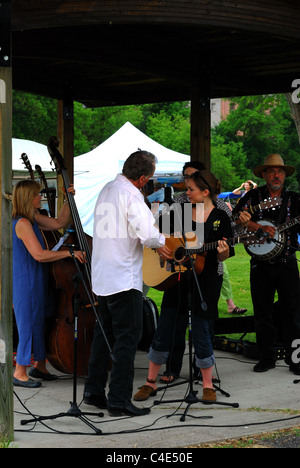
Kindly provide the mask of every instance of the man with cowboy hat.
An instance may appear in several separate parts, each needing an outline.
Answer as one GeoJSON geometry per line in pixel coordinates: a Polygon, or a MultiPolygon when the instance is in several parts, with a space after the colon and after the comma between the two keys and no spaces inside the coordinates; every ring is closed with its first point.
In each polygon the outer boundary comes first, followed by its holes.
{"type": "Polygon", "coordinates": [[[251,206],[256,206],[266,199],[279,197],[283,200],[280,206],[266,210],[259,210],[254,213],[248,225],[249,230],[258,232],[262,241],[265,237],[265,242],[278,247],[266,255],[254,255],[251,260],[250,282],[256,330],[257,345],[259,353],[259,361],[254,368],[254,372],[264,372],[275,367],[276,360],[273,349],[276,340],[281,339],[286,352],[285,362],[289,365],[289,369],[296,374],[300,375],[300,364],[293,361],[293,355],[295,340],[300,339],[300,284],[296,253],[299,248],[298,239],[300,228],[298,223],[284,231],[285,236],[281,242],[274,238],[277,226],[296,218],[300,213],[300,197],[298,193],[289,191],[284,187],[285,179],[293,174],[295,170],[293,166],[285,165],[281,156],[277,154],[271,154],[265,158],[264,164],[258,166],[253,170],[254,176],[265,180],[265,185],[248,191],[239,201],[234,211],[238,212],[251,206]],[[274,307],[274,298],[276,290],[278,294],[278,304],[274,307]],[[270,224],[263,224],[262,220],[269,220],[270,224]],[[278,336],[278,331],[282,332],[282,337],[278,336]],[[280,324],[276,330],[276,322],[280,324]],[[275,320],[275,310],[278,316],[275,320]]]}

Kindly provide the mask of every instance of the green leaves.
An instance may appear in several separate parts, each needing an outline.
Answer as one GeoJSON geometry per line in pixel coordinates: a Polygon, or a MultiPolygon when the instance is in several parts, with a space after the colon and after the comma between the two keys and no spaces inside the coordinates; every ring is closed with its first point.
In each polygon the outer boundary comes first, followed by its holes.
{"type": "MultiPolygon", "coordinates": [[[[252,171],[269,153],[279,153],[287,164],[296,165],[297,171],[288,181],[289,187],[297,191],[300,180],[300,151],[298,135],[293,116],[285,95],[277,94],[274,95],[248,96],[231,99],[230,104],[231,112],[218,126],[213,128],[211,134],[211,146],[212,170],[220,180],[224,191],[231,191],[247,179],[252,179],[261,185],[261,180],[255,180],[252,171]]],[[[128,106],[101,108],[86,108],[80,103],[74,102],[74,136],[75,156],[88,152],[102,143],[128,121],[154,140],[168,148],[181,153],[190,154],[190,102],[179,102],[147,104],[137,106],[128,106]]],[[[49,136],[57,134],[57,101],[44,97],[31,95],[21,92],[14,92],[13,105],[13,137],[23,138],[46,144],[49,136]]]]}

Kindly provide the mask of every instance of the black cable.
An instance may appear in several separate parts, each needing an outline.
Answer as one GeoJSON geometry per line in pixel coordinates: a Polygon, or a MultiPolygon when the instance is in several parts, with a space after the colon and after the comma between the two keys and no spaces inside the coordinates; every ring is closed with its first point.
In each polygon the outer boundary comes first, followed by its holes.
{"type": "MultiPolygon", "coordinates": [[[[284,422],[300,418],[300,415],[296,415],[281,419],[275,419],[257,422],[253,422],[238,424],[227,424],[223,425],[205,424],[190,424],[166,426],[158,428],[153,428],[154,425],[163,418],[169,418],[178,413],[183,402],[173,411],[172,415],[164,415],[157,418],[150,424],[137,429],[117,431],[115,432],[102,432],[101,431],[101,436],[106,436],[122,434],[133,434],[143,432],[166,430],[182,427],[187,427],[185,428],[193,427],[226,428],[236,428],[248,426],[264,425],[284,422]]],[[[40,421],[35,421],[33,427],[27,430],[15,429],[15,432],[19,432],[38,433],[47,434],[51,433],[63,435],[82,435],[89,436],[87,435],[99,436],[100,434],[83,432],[69,432],[59,431],[40,421]],[[34,430],[38,422],[40,423],[51,432],[34,430]]],[[[32,413],[19,398],[14,390],[14,394],[24,409],[30,414],[33,419],[37,419],[37,416],[32,413]]],[[[126,419],[130,419],[133,417],[129,416],[116,419],[117,418],[101,421],[97,424],[102,424],[126,419]]],[[[220,357],[218,358],[224,359],[235,360],[249,365],[250,361],[243,361],[236,358],[220,357]]],[[[199,417],[188,414],[188,416],[194,419],[201,418],[199,417]]],[[[158,405],[153,405],[149,408],[152,408],[158,405]]],[[[16,413],[20,412],[14,411],[16,413]]]]}
{"type": "MultiPolygon", "coordinates": [[[[212,425],[214,424],[190,424],[165,426],[157,428],[152,428],[158,421],[164,418],[169,418],[170,414],[165,416],[160,416],[150,424],[146,426],[139,428],[130,430],[126,430],[111,432],[101,432],[101,436],[107,436],[125,434],[133,434],[145,432],[167,430],[184,427],[187,428],[193,427],[212,428],[236,428],[248,426],[259,426],[263,425],[283,422],[292,420],[300,418],[300,415],[292,416],[287,418],[271,420],[267,421],[253,422],[238,424],[212,425]]],[[[87,435],[99,436],[100,434],[93,433],[79,432],[68,432],[60,431],[53,429],[47,425],[43,423],[46,428],[50,430],[50,432],[40,431],[33,431],[33,428],[29,430],[21,430],[15,429],[15,432],[31,432],[45,434],[53,433],[63,435],[80,435],[89,436],[87,435]]],[[[196,420],[199,417],[188,414],[188,416],[196,420]]],[[[112,419],[111,422],[119,421],[119,419],[112,419]]],[[[178,410],[178,407],[174,413],[175,415],[178,410]]],[[[124,417],[120,419],[124,420],[124,417]]],[[[128,419],[132,419],[129,416],[128,419]]],[[[33,414],[29,412],[31,415],[33,414]]]]}

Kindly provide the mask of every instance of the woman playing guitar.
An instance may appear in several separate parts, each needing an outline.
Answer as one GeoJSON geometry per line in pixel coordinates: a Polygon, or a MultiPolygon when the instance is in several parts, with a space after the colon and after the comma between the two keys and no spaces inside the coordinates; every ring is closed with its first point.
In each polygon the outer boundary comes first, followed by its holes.
{"type": "Polygon", "coordinates": [[[189,281],[191,281],[193,307],[192,308],[192,321],[193,327],[192,336],[196,357],[196,364],[201,370],[203,381],[203,400],[216,401],[216,396],[212,381],[212,371],[215,361],[212,342],[213,323],[219,314],[217,305],[220,291],[220,285],[218,281],[218,261],[223,261],[234,254],[233,249],[229,247],[225,239],[232,237],[231,221],[225,212],[216,208],[214,203],[219,192],[219,182],[211,172],[207,170],[195,172],[186,183],[188,198],[193,205],[192,212],[192,219],[193,231],[200,232],[197,228],[202,221],[198,204],[203,204],[204,216],[204,242],[217,242],[217,248],[206,253],[204,266],[201,274],[196,276],[203,296],[204,304],[198,292],[194,277],[189,274],[189,270],[182,274],[178,283],[164,293],[159,324],[149,352],[150,363],[147,382],[133,398],[138,401],[146,400],[148,397],[156,395],[156,379],[162,364],[166,363],[172,347],[172,342],[175,336],[184,340],[188,319],[188,303],[189,281]]]}

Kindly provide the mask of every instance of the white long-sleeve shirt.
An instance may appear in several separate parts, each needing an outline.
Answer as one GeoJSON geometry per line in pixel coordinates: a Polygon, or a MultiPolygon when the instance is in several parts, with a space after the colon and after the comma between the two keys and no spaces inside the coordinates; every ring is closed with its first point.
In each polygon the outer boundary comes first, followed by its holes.
{"type": "Polygon", "coordinates": [[[162,247],[165,243],[165,238],[154,225],[155,221],[151,212],[147,206],[141,193],[125,176],[119,174],[116,179],[108,183],[100,193],[94,211],[94,225],[92,259],[92,286],[95,294],[105,296],[132,289],[142,290],[143,280],[142,276],[143,246],[152,247],[162,247]]]}

